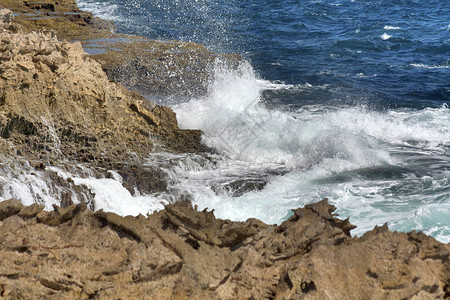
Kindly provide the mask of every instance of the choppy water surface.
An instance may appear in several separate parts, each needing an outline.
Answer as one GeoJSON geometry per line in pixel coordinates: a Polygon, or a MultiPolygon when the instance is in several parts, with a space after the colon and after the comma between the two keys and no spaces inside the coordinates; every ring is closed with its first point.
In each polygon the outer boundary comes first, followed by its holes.
{"type": "MultiPolygon", "coordinates": [[[[170,194],[132,196],[124,192],[119,178],[106,180],[80,178],[75,180],[95,189],[98,207],[124,214],[147,213],[175,199],[177,195],[188,195],[201,208],[214,208],[218,217],[240,220],[255,216],[269,223],[279,223],[289,216],[290,209],[328,197],[342,215],[358,226],[354,233],[361,234],[374,226],[389,222],[391,229],[404,231],[421,230],[444,242],[450,242],[450,108],[450,47],[450,2],[409,0],[377,1],[342,0],[326,1],[239,1],[199,0],[155,1],[79,0],[80,7],[115,21],[120,31],[160,39],[176,39],[204,43],[212,50],[242,54],[249,62],[237,72],[226,69],[218,61],[207,96],[172,105],[182,127],[203,129],[205,143],[218,151],[207,158],[197,155],[153,154],[146,163],[164,168],[170,180],[170,194]],[[231,187],[237,182],[265,183],[255,190],[237,194],[231,187]]],[[[11,197],[21,189],[10,185],[7,191],[11,197]]],[[[55,169],[62,177],[71,175],[55,169]]],[[[0,181],[13,182],[4,175],[0,181]]]]}
{"type": "Polygon", "coordinates": [[[252,62],[253,67],[262,78],[273,81],[281,81],[301,87],[308,85],[310,89],[282,91],[267,93],[266,97],[274,102],[297,106],[311,104],[362,103],[379,108],[394,107],[406,107],[421,108],[430,106],[438,107],[450,98],[450,1],[392,0],[365,1],[355,0],[335,0],[331,1],[313,0],[268,0],[252,1],[222,0],[179,0],[175,1],[159,0],[152,1],[134,0],[129,1],[107,0],[79,0],[80,7],[92,11],[115,21],[121,31],[143,35],[153,38],[178,39],[204,43],[211,49],[217,51],[239,53],[252,62]]]}

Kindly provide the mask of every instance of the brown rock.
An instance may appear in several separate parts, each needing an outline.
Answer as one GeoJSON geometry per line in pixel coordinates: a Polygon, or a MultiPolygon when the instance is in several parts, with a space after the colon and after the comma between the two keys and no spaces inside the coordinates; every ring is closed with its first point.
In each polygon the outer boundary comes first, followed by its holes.
{"type": "Polygon", "coordinates": [[[74,0],[58,1],[49,0],[36,2],[32,1],[5,0],[4,6],[9,8],[17,14],[16,23],[22,25],[25,31],[29,32],[43,30],[54,32],[60,40],[81,41],[84,48],[95,59],[99,61],[110,79],[121,83],[132,90],[137,91],[151,99],[158,100],[169,97],[173,99],[202,95],[206,92],[208,81],[211,77],[215,59],[219,58],[231,67],[235,67],[240,64],[241,60],[240,56],[219,54],[208,51],[205,46],[194,43],[175,41],[162,41],[150,40],[145,37],[115,33],[115,27],[113,23],[93,16],[91,13],[79,10],[74,0]]]}
{"type": "MultiPolygon", "coordinates": [[[[165,190],[166,186],[163,173],[159,170],[132,166],[139,166],[141,161],[158,145],[159,150],[194,152],[207,150],[201,143],[201,132],[194,130],[179,130],[175,113],[169,108],[155,105],[136,93],[127,90],[119,84],[111,83],[103,71],[101,65],[87,56],[79,43],[60,42],[54,34],[47,32],[15,33],[4,27],[6,31],[0,35],[0,129],[0,139],[5,149],[12,145],[15,152],[38,165],[42,165],[45,172],[45,165],[57,165],[64,160],[89,163],[91,168],[97,168],[100,174],[105,174],[104,168],[121,170],[120,174],[124,177],[124,185],[134,193],[134,188],[143,193],[148,193],[165,190]]],[[[62,197],[64,206],[71,205],[71,191],[62,197]]],[[[70,191],[75,187],[69,183],[70,191]]],[[[10,153],[10,148],[4,151],[10,153]]]]}
{"type": "Polygon", "coordinates": [[[9,200],[1,202],[0,203],[0,221],[1,221],[11,216],[16,214],[22,209],[22,205],[20,201],[21,200],[9,200]]]}
{"type": "Polygon", "coordinates": [[[448,285],[450,278],[450,247],[420,233],[393,233],[385,226],[376,228],[360,238],[352,238],[338,225],[340,220],[330,215],[334,208],[325,201],[296,210],[296,214],[280,226],[269,226],[255,220],[236,222],[215,219],[213,212],[198,212],[187,202],[180,202],[170,205],[164,210],[148,217],[121,217],[111,213],[98,212],[94,213],[83,206],[74,206],[45,213],[47,220],[58,220],[47,224],[39,222],[40,214],[28,213],[15,201],[16,209],[0,222],[0,294],[8,299],[24,298],[69,299],[77,298],[168,299],[196,299],[200,298],[221,299],[443,299],[449,296],[448,285]]]}

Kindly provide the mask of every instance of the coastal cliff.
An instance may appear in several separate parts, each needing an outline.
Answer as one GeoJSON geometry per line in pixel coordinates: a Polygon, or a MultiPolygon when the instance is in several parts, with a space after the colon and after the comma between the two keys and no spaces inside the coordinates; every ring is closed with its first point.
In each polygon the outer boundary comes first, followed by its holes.
{"type": "MultiPolygon", "coordinates": [[[[95,209],[89,205],[90,190],[85,186],[75,186],[72,179],[57,179],[54,184],[63,190],[61,204],[48,213],[42,205],[23,206],[20,200],[0,201],[0,296],[9,299],[108,299],[112,298],[135,299],[450,299],[450,246],[418,232],[403,233],[391,232],[387,226],[377,227],[359,238],[349,236],[354,226],[347,220],[340,220],[332,212],[336,209],[325,200],[293,211],[293,216],[278,226],[265,224],[255,219],[239,222],[216,219],[213,212],[199,211],[188,201],[179,201],[149,216],[125,217],[95,209]],[[73,205],[74,193],[88,198],[80,204],[73,205]]],[[[55,178],[51,166],[70,168],[71,163],[86,164],[96,172],[94,176],[108,176],[108,170],[117,170],[130,191],[153,192],[166,189],[164,176],[159,170],[144,168],[140,163],[151,151],[200,152],[209,150],[201,145],[201,131],[179,129],[172,109],[154,104],[140,95],[111,80],[115,75],[107,76],[108,64],[115,70],[121,68],[119,62],[98,62],[83,51],[82,42],[69,43],[63,39],[74,40],[78,31],[88,36],[109,35],[113,26],[86,13],[86,18],[72,20],[76,5],[65,2],[61,7],[50,1],[38,2],[10,1],[1,3],[23,14],[27,7],[36,11],[60,14],[55,18],[34,20],[18,15],[15,23],[11,11],[0,10],[0,148],[2,160],[1,170],[8,168],[9,164],[25,162],[44,176],[55,178]],[[66,18],[68,23],[55,32],[46,31],[47,25],[38,22],[65,22],[66,18]]],[[[170,82],[167,88],[154,94],[170,94],[170,82]]],[[[198,60],[206,69],[205,61],[198,60]]],[[[159,76],[157,71],[148,76],[159,76]]]]}
{"type": "Polygon", "coordinates": [[[88,163],[91,169],[95,169],[99,176],[107,170],[116,169],[123,178],[132,193],[137,186],[139,192],[145,193],[163,190],[166,185],[159,170],[148,168],[144,169],[139,162],[155,149],[179,152],[200,152],[206,149],[201,143],[201,132],[197,130],[182,130],[178,128],[175,114],[170,108],[154,104],[135,92],[128,91],[122,85],[110,81],[100,64],[85,53],[80,42],[70,43],[66,41],[60,41],[54,33],[45,30],[27,33],[19,23],[11,23],[13,15],[2,9],[2,20],[0,24],[0,109],[0,145],[5,161],[18,160],[22,157],[33,166],[43,170],[45,165],[61,165],[68,161],[79,163],[88,163]]]}

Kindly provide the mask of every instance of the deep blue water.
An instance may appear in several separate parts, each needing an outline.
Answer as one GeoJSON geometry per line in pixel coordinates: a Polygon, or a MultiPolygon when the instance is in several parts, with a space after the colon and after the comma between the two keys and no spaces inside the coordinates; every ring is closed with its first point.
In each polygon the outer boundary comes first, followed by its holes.
{"type": "MultiPolygon", "coordinates": [[[[450,16],[450,1],[386,0],[315,0],[260,0],[256,1],[220,0],[128,0],[78,0],[80,7],[115,22],[121,32],[143,35],[153,39],[174,39],[202,43],[215,52],[240,53],[249,62],[236,71],[216,65],[214,78],[205,97],[170,102],[182,128],[202,129],[204,143],[218,153],[209,159],[193,154],[153,153],[147,163],[162,168],[168,174],[170,195],[149,195],[137,199],[122,197],[120,192],[99,196],[98,202],[116,199],[110,210],[125,214],[132,200],[139,204],[137,210],[144,214],[165,199],[177,199],[177,195],[188,193],[199,208],[214,208],[217,217],[239,220],[255,217],[269,223],[279,223],[286,219],[291,209],[328,197],[331,203],[337,206],[337,212],[359,226],[353,233],[360,234],[387,221],[391,229],[403,231],[420,230],[445,242],[450,242],[450,108],[450,16]],[[236,196],[230,192],[229,183],[266,181],[263,189],[236,196]]],[[[103,183],[91,179],[92,187],[100,187],[103,183]]]]}
{"type": "Polygon", "coordinates": [[[300,85],[308,84],[318,88],[311,90],[293,89],[275,92],[266,92],[264,96],[268,100],[296,106],[321,102],[341,104],[359,104],[380,109],[395,107],[438,107],[450,100],[450,1],[398,0],[359,1],[341,0],[284,0],[280,1],[266,0],[251,1],[223,0],[182,0],[174,1],[158,0],[154,1],[82,0],[81,6],[102,13],[115,21],[121,32],[137,34],[159,39],[175,39],[203,43],[213,50],[241,54],[250,61],[253,67],[262,78],[273,81],[282,81],[287,84],[300,85]]]}

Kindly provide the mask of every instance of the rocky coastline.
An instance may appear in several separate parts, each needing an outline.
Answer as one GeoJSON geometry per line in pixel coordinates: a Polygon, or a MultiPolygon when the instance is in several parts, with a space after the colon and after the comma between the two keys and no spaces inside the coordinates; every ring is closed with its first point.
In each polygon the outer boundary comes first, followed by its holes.
{"type": "Polygon", "coordinates": [[[79,41],[90,57],[100,62],[109,79],[123,84],[129,89],[139,92],[151,100],[158,100],[162,97],[166,98],[171,97],[176,98],[200,95],[206,92],[207,84],[210,77],[210,69],[217,57],[231,66],[236,66],[240,61],[240,56],[228,54],[219,54],[208,51],[205,46],[200,44],[168,40],[160,41],[152,40],[139,36],[116,33],[114,24],[94,16],[90,13],[78,9],[75,1],[56,2],[51,0],[37,1],[25,1],[9,0],[2,2],[4,6],[14,11],[16,23],[22,25],[25,32],[44,30],[50,30],[55,33],[60,40],[79,41]]]}
{"type": "Polygon", "coordinates": [[[180,200],[149,216],[123,217],[97,209],[91,205],[92,192],[87,186],[75,184],[70,178],[63,180],[48,166],[57,166],[75,173],[90,172],[89,176],[101,178],[111,176],[108,170],[116,170],[131,193],[152,193],[168,189],[164,175],[159,169],[141,164],[150,152],[162,151],[201,153],[209,151],[201,142],[201,131],[178,129],[176,115],[170,108],[155,104],[158,99],[199,95],[205,92],[211,66],[218,57],[232,66],[241,62],[238,56],[211,53],[202,45],[172,41],[164,42],[115,33],[113,24],[78,9],[75,2],[4,0],[0,5],[0,172],[5,173],[12,168],[27,168],[52,182],[61,199],[61,205],[47,212],[37,194],[35,204],[24,206],[20,200],[7,200],[0,203],[0,298],[13,299],[344,299],[450,299],[450,246],[418,232],[403,233],[391,232],[386,225],[376,228],[359,238],[350,236],[353,225],[333,214],[335,208],[325,200],[294,210],[294,215],[279,226],[265,224],[255,219],[239,222],[216,219],[213,212],[199,211],[188,201],[180,200]]]}

